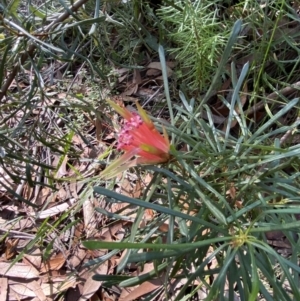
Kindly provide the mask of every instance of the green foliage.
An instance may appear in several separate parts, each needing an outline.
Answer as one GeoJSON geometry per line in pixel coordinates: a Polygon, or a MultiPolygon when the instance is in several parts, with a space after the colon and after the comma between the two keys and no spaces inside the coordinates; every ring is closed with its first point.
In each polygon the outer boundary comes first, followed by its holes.
{"type": "MultiPolygon", "coordinates": [[[[298,133],[299,117],[289,126],[278,121],[289,112],[299,113],[299,98],[280,101],[280,108],[274,114],[270,114],[260,126],[249,124],[241,99],[241,90],[251,71],[247,63],[238,74],[235,64],[232,62],[230,76],[232,93],[229,101],[221,95],[217,96],[229,110],[224,130],[218,130],[213,121],[213,115],[207,100],[213,88],[209,87],[201,106],[196,106],[194,98],[189,100],[180,92],[181,103],[172,107],[176,126],[165,125],[168,131],[174,135],[174,145],[184,143],[189,151],[183,152],[172,149],[172,155],[177,159],[167,166],[146,168],[141,172],[153,172],[153,178],[147,187],[147,193],[140,199],[134,199],[99,186],[93,188],[97,194],[105,195],[110,202],[119,201],[139,207],[130,235],[120,242],[90,241],[83,242],[85,246],[91,249],[127,250],[118,267],[118,271],[126,277],[99,275],[94,278],[105,282],[104,286],[110,286],[117,283],[122,287],[139,285],[148,280],[156,278],[162,279],[164,292],[157,290],[150,298],[164,294],[164,299],[185,300],[196,295],[202,290],[207,292],[205,300],[234,300],[235,296],[242,300],[296,300],[300,297],[298,287],[298,274],[300,270],[298,265],[299,247],[298,235],[300,222],[297,217],[299,213],[299,159],[300,151],[298,142],[286,143],[289,135],[292,142],[298,133]],[[271,231],[280,231],[286,238],[290,247],[290,254],[282,254],[271,246],[267,238],[271,231]],[[153,270],[137,277],[128,277],[125,272],[127,264],[155,262],[153,270]],[[146,209],[154,210],[159,213],[144,228],[139,226],[146,209]],[[167,292],[173,292],[173,283],[183,278],[185,282],[173,296],[167,292]],[[232,122],[238,123],[238,137],[232,131],[232,122]],[[161,231],[160,226],[168,224],[168,232],[161,231]],[[207,121],[197,117],[200,115],[207,116],[207,121]],[[212,262],[211,268],[206,267],[212,262]]],[[[237,21],[225,49],[224,58],[233,48],[233,42],[239,34],[242,25],[237,21]]],[[[122,220],[126,220],[126,213],[118,212],[122,220]]]]}
{"type": "MultiPolygon", "coordinates": [[[[36,204],[15,188],[26,184],[31,188],[46,186],[56,190],[58,183],[80,182],[83,188],[78,198],[78,206],[63,214],[53,223],[47,219],[42,223],[27,248],[17,257],[16,261],[37,244],[44,247],[43,253],[45,260],[50,256],[56,235],[66,232],[79,221],[75,217],[85,200],[100,196],[103,202],[123,202],[134,206],[135,220],[122,209],[117,212],[110,212],[102,207],[95,209],[112,222],[120,220],[133,223],[121,242],[84,241],[84,245],[91,249],[109,249],[109,253],[88,263],[87,266],[102,264],[126,248],[114,275],[96,275],[95,280],[104,281],[104,286],[118,285],[124,287],[138,285],[153,279],[161,280],[162,286],[146,297],[150,300],[161,297],[167,300],[186,300],[204,291],[206,300],[279,300],[300,300],[299,285],[299,191],[300,187],[299,108],[299,38],[298,17],[288,1],[242,1],[227,8],[222,7],[224,1],[163,1],[160,7],[153,7],[151,1],[90,1],[73,13],[66,5],[71,3],[47,0],[41,7],[32,0],[25,4],[17,0],[1,4],[0,45],[0,164],[1,170],[0,185],[10,196],[38,209],[36,204]],[[101,181],[95,167],[84,175],[77,166],[82,150],[72,141],[75,136],[89,146],[95,144],[94,122],[99,121],[108,128],[113,128],[112,116],[101,100],[115,87],[117,80],[110,75],[118,68],[141,69],[151,60],[161,62],[163,84],[166,101],[150,100],[147,109],[162,113],[169,122],[160,120],[172,138],[171,154],[175,160],[163,166],[138,167],[123,174],[133,182],[148,176],[144,190],[139,198],[128,197],[111,190],[115,183],[101,181]],[[279,231],[285,236],[288,252],[283,254],[268,241],[269,231],[279,231]],[[172,58],[178,63],[174,78],[182,84],[184,91],[175,90],[168,80],[166,64],[172,58]],[[133,263],[141,267],[146,263],[153,263],[153,269],[140,276],[130,276],[127,266],[133,263]],[[58,171],[67,160],[68,169],[73,171],[73,177],[57,178],[58,171]],[[145,227],[141,226],[147,208],[156,213],[145,227]],[[53,164],[54,155],[58,161],[53,164]]],[[[110,149],[102,149],[97,155],[108,164],[111,159],[110,149]]],[[[92,163],[93,159],[85,158],[85,162],[92,163]]]]}
{"type": "Polygon", "coordinates": [[[185,1],[175,1],[175,6],[163,6],[158,10],[158,14],[163,22],[163,30],[166,39],[171,41],[173,46],[169,49],[169,53],[173,55],[177,63],[179,64],[177,74],[178,79],[183,81],[189,90],[203,91],[213,76],[220,57],[226,44],[232,23],[224,24],[218,17],[214,1],[189,1],[185,1]]]}
{"type": "MultiPolygon", "coordinates": [[[[192,102],[181,95],[184,107],[179,108],[175,118],[183,120],[181,129],[169,126],[168,130],[175,134],[175,144],[185,142],[191,151],[184,153],[172,149],[177,162],[164,167],[148,167],[144,171],[153,171],[153,179],[147,188],[147,196],[140,199],[134,199],[99,186],[93,188],[97,194],[106,196],[109,202],[119,201],[138,206],[137,216],[131,229],[131,233],[122,242],[88,241],[84,242],[85,246],[91,249],[127,250],[117,269],[125,277],[98,275],[94,279],[105,281],[104,286],[110,286],[117,283],[122,287],[133,286],[158,277],[164,279],[164,298],[178,300],[191,298],[205,288],[208,293],[205,300],[233,300],[235,296],[239,296],[240,300],[278,300],[297,300],[300,296],[298,288],[298,275],[300,269],[297,263],[299,252],[299,244],[298,237],[300,222],[296,217],[300,212],[298,191],[300,187],[299,174],[299,145],[283,146],[281,138],[299,124],[299,120],[290,126],[280,126],[272,130],[272,128],[282,116],[291,110],[299,110],[299,98],[294,99],[283,105],[281,109],[262,126],[252,131],[246,124],[243,110],[238,117],[233,110],[225,132],[219,131],[215,126],[195,117],[192,102]],[[268,244],[266,236],[271,231],[279,231],[287,237],[293,256],[283,256],[268,244]],[[127,264],[155,262],[153,270],[137,277],[129,277],[125,273],[127,264]],[[146,209],[152,209],[159,213],[144,228],[139,226],[146,209]],[[239,138],[233,137],[229,132],[231,121],[236,117],[242,129],[239,138]],[[173,291],[173,283],[180,279],[185,279],[185,283],[174,296],[167,293],[173,291]],[[168,232],[161,231],[160,226],[168,224],[168,232]],[[189,293],[189,287],[196,288],[189,293]],[[213,262],[211,268],[206,267],[213,262]],[[288,291],[282,284],[288,286],[288,291]]],[[[238,94],[233,94],[232,107],[242,107],[238,94]]],[[[246,79],[247,67],[238,79],[236,88],[246,79]]],[[[126,213],[118,212],[122,220],[126,220],[126,213]]],[[[158,297],[161,291],[157,290],[152,298],[158,297]]],[[[209,108],[205,105],[206,114],[211,115],[209,108]]]]}

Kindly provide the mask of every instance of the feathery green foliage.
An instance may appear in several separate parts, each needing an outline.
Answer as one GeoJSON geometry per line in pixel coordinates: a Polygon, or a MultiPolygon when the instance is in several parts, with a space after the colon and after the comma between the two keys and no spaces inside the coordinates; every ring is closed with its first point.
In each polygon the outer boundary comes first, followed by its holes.
{"type": "Polygon", "coordinates": [[[169,50],[178,64],[177,77],[190,90],[204,91],[214,74],[216,66],[217,66],[230,32],[231,27],[233,23],[229,22],[225,24],[219,19],[217,10],[215,10],[215,3],[212,1],[206,1],[199,0],[195,1],[175,1],[175,6],[163,6],[158,10],[158,14],[162,21],[162,29],[166,40],[173,44],[169,50]]]}

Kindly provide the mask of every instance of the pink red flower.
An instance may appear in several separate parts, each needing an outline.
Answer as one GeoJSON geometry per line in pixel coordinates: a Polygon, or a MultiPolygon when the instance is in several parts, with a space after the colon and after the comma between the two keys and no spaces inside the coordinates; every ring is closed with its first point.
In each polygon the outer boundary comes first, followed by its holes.
{"type": "Polygon", "coordinates": [[[108,103],[125,119],[124,124],[119,134],[117,148],[124,151],[124,154],[118,159],[111,163],[111,164],[102,174],[103,177],[113,177],[118,173],[138,164],[156,164],[168,162],[170,158],[169,152],[170,146],[169,140],[165,129],[163,130],[164,134],[162,136],[157,130],[147,114],[137,102],[138,113],[133,113],[126,109],[121,107],[108,99],[108,103]]]}

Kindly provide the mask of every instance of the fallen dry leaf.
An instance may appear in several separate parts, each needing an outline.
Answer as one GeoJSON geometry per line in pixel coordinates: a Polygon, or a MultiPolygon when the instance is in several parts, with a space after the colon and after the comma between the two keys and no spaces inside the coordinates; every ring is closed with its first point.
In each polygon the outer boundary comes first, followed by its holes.
{"type": "Polygon", "coordinates": [[[138,89],[138,84],[133,83],[129,85],[121,95],[124,96],[130,96],[137,93],[138,89]]]}
{"type": "Polygon", "coordinates": [[[62,267],[66,260],[66,256],[68,256],[61,253],[58,254],[52,258],[43,263],[42,264],[40,271],[41,273],[45,273],[49,271],[58,270],[62,267]]]}
{"type": "Polygon", "coordinates": [[[37,281],[34,280],[32,281],[27,284],[28,288],[30,288],[34,293],[36,298],[37,296],[38,300],[42,301],[46,301],[47,299],[47,298],[42,289],[40,285],[37,281]]]}
{"type": "Polygon", "coordinates": [[[63,201],[67,200],[69,195],[70,194],[66,191],[66,187],[63,186],[63,185],[59,187],[57,184],[57,186],[58,192],[56,192],[58,200],[63,201]]]}
{"type": "Polygon", "coordinates": [[[14,278],[14,280],[9,280],[9,286],[10,294],[14,294],[17,299],[23,299],[29,297],[36,297],[37,295],[34,290],[36,289],[41,290],[41,288],[39,284],[34,280],[23,279],[19,278],[14,278]],[[35,284],[32,285],[30,284],[34,282],[35,284]],[[34,289],[31,288],[33,287],[34,289]]]}
{"type": "Polygon", "coordinates": [[[121,68],[119,69],[114,69],[114,73],[115,71],[118,75],[118,82],[120,83],[124,81],[128,76],[128,74],[130,70],[131,69],[125,68],[121,68]]]}
{"type": "MultiPolygon", "coordinates": [[[[66,155],[63,160],[63,162],[61,162],[61,164],[54,177],[57,179],[59,179],[67,175],[68,174],[67,167],[68,158],[66,155]]],[[[60,162],[60,158],[59,156],[59,160],[60,162]]]]}
{"type": "Polygon", "coordinates": [[[86,236],[87,238],[91,237],[96,228],[97,224],[97,222],[95,218],[94,204],[94,200],[93,196],[87,197],[83,204],[82,209],[83,207],[83,213],[84,223],[85,227],[84,228],[86,232],[86,236]]]}
{"type": "Polygon", "coordinates": [[[73,277],[70,277],[65,280],[61,284],[59,288],[60,292],[61,292],[65,291],[71,287],[73,287],[74,288],[77,284],[78,283],[75,276],[71,276],[73,277]]]}
{"type": "Polygon", "coordinates": [[[142,184],[140,180],[137,180],[133,185],[132,181],[127,180],[129,179],[123,179],[121,183],[120,184],[120,193],[123,195],[129,196],[134,198],[138,198],[140,197],[143,190],[142,184]]]}
{"type": "Polygon", "coordinates": [[[161,70],[155,69],[151,69],[151,68],[147,70],[146,75],[148,77],[156,77],[161,75],[161,70]]]}
{"type": "Polygon", "coordinates": [[[16,251],[16,247],[19,241],[19,239],[8,239],[5,244],[6,248],[5,253],[6,260],[9,260],[15,256],[17,252],[16,251]]]}
{"type": "Polygon", "coordinates": [[[0,280],[0,301],[5,301],[7,300],[8,286],[8,279],[4,277],[1,277],[0,280]]]}
{"type": "MultiPolygon", "coordinates": [[[[162,67],[160,62],[152,62],[146,67],[149,69],[153,69],[162,70],[162,67]]],[[[171,68],[167,65],[166,67],[167,71],[167,76],[169,77],[171,76],[173,72],[171,68]]]]}
{"type": "Polygon", "coordinates": [[[102,120],[100,120],[97,116],[95,120],[96,133],[96,137],[97,141],[101,141],[101,138],[103,134],[103,131],[102,120]]]}
{"type": "Polygon", "coordinates": [[[130,222],[124,221],[116,221],[108,226],[108,227],[102,229],[100,236],[101,240],[106,241],[115,241],[116,239],[116,233],[120,231],[123,227],[129,223],[130,222]]]}
{"type": "Polygon", "coordinates": [[[59,214],[68,210],[74,204],[76,200],[74,199],[68,199],[70,200],[56,206],[53,206],[52,208],[44,210],[44,211],[34,213],[33,215],[39,218],[39,219],[43,219],[59,214]]]}
{"type": "Polygon", "coordinates": [[[34,188],[30,186],[26,183],[25,182],[23,189],[23,196],[27,199],[31,199],[32,193],[33,195],[34,188]]]}
{"type": "Polygon", "coordinates": [[[11,263],[7,262],[0,262],[0,275],[2,275],[10,277],[16,277],[25,279],[29,279],[38,278],[39,276],[39,272],[33,267],[24,263],[16,263],[11,266],[11,263]]]}
{"type": "Polygon", "coordinates": [[[69,288],[74,287],[76,286],[78,282],[77,281],[75,277],[70,277],[66,279],[59,279],[61,280],[57,282],[45,283],[40,284],[44,294],[44,295],[49,296],[55,295],[59,293],[67,291],[69,288]]]}
{"type": "Polygon", "coordinates": [[[54,295],[60,292],[61,290],[60,291],[61,283],[59,282],[57,283],[43,283],[42,282],[41,287],[45,295],[48,296],[54,295]]]}
{"type": "Polygon", "coordinates": [[[142,80],[140,72],[138,69],[134,69],[133,79],[133,83],[138,84],[136,85],[140,85],[142,82],[142,80]]]}
{"type": "Polygon", "coordinates": [[[234,185],[234,183],[230,183],[230,186],[228,190],[226,191],[226,195],[228,195],[232,198],[230,199],[235,199],[236,195],[236,189],[234,185]]]}
{"type": "Polygon", "coordinates": [[[47,199],[50,195],[52,191],[49,187],[42,187],[40,191],[35,195],[32,202],[35,204],[39,205],[43,205],[46,201],[47,199]]]}
{"type": "Polygon", "coordinates": [[[74,250],[73,253],[68,261],[71,267],[75,268],[81,264],[85,258],[87,254],[86,249],[81,245],[77,245],[74,250]]]}
{"type": "Polygon", "coordinates": [[[28,286],[29,283],[36,280],[29,279],[31,280],[26,279],[16,278],[15,277],[12,281],[11,278],[8,282],[10,295],[13,291],[17,298],[23,299],[27,297],[36,297],[36,295],[28,286]]]}
{"type": "Polygon", "coordinates": [[[90,272],[83,274],[87,276],[87,278],[84,284],[82,292],[82,295],[78,301],[85,301],[92,297],[95,294],[102,284],[102,281],[97,281],[92,279],[92,277],[96,274],[102,274],[106,275],[108,270],[108,266],[107,262],[106,262],[102,264],[94,271],[88,271],[90,272]]]}
{"type": "Polygon", "coordinates": [[[23,259],[23,263],[30,265],[32,265],[34,268],[39,269],[41,265],[42,262],[41,251],[39,248],[35,248],[30,254],[24,254],[23,259]]]}
{"type": "Polygon", "coordinates": [[[140,297],[153,291],[162,285],[163,285],[164,281],[165,275],[163,275],[158,278],[153,280],[147,281],[143,283],[137,287],[126,296],[123,296],[128,293],[126,290],[123,290],[123,291],[119,300],[122,301],[132,301],[137,299],[140,297]]]}

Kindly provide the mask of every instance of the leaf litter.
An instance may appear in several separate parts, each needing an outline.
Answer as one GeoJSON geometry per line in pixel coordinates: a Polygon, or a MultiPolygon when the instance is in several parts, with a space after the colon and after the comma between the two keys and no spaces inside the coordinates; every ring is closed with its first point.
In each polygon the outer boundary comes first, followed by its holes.
{"type": "MultiPolygon", "coordinates": [[[[9,300],[51,300],[61,293],[65,293],[65,300],[90,300],[96,294],[102,295],[105,300],[117,300],[112,291],[101,290],[102,282],[93,280],[93,276],[97,274],[113,274],[116,266],[125,253],[121,252],[102,264],[96,269],[91,269],[84,267],[90,260],[104,256],[106,252],[97,251],[92,252],[85,249],[80,243],[82,237],[89,238],[98,238],[107,241],[122,240],[136,217],[137,207],[131,207],[124,203],[108,204],[102,199],[93,195],[85,180],[87,176],[98,176],[100,166],[91,160],[98,157],[104,151],[96,146],[91,148],[78,134],[73,134],[72,139],[72,144],[81,151],[80,158],[74,160],[60,147],[60,154],[56,153],[50,154],[48,149],[36,148],[36,153],[41,152],[49,165],[53,167],[52,177],[54,181],[51,187],[43,186],[49,181],[41,175],[39,168],[35,168],[31,176],[33,181],[46,181],[34,186],[25,181],[16,188],[10,177],[2,177],[2,182],[6,179],[8,187],[17,190],[20,195],[37,205],[39,209],[16,202],[7,190],[2,187],[3,200],[0,213],[1,231],[6,251],[0,261],[1,291],[0,296],[9,300]],[[120,214],[129,218],[125,221],[112,220],[94,210],[99,205],[108,212],[120,214]]],[[[117,190],[121,193],[138,199],[151,178],[149,173],[143,182],[136,179],[126,179],[119,181],[117,190]]],[[[128,80],[123,95],[129,97],[143,89],[146,94],[154,92],[143,86],[150,78],[141,78],[139,72],[135,71],[133,79],[134,90],[128,90],[128,80]]],[[[55,86],[51,86],[48,93],[50,97],[47,106],[58,105],[67,97],[71,101],[70,95],[64,92],[55,92],[55,86]]],[[[133,295],[138,297],[142,295],[143,290],[149,292],[159,286],[149,281],[140,288],[133,289],[133,295]]],[[[101,144],[104,126],[98,122],[91,123],[91,129],[96,129],[96,140],[101,144]]],[[[149,77],[161,75],[159,64],[150,64],[147,69],[150,73],[149,77]],[[157,68],[156,75],[150,72],[157,68]]],[[[153,217],[154,211],[147,209],[143,220],[140,226],[144,228],[153,217]]],[[[51,120],[50,125],[60,124],[60,117],[51,120]]],[[[41,112],[42,108],[36,108],[34,112],[37,117],[41,112]]],[[[126,290],[122,289],[117,293],[119,297],[124,295],[126,290]]],[[[107,132],[107,139],[113,139],[112,132],[107,132]]],[[[130,300],[128,295],[125,300],[130,300]]]]}

